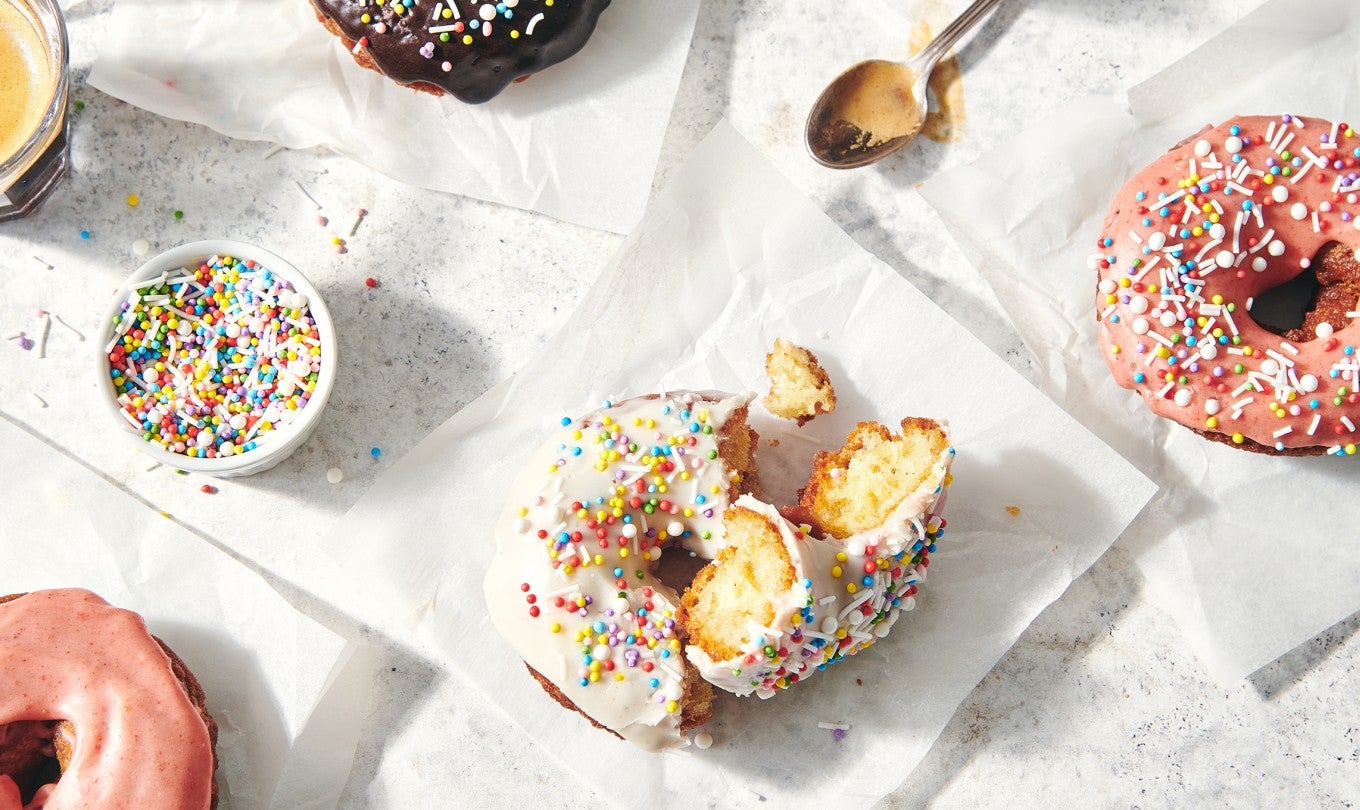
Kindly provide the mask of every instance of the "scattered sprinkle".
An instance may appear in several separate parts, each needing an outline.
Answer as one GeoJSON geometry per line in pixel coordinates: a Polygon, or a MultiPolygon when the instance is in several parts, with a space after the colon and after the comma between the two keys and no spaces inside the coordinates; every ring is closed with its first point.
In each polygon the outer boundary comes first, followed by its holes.
{"type": "Polygon", "coordinates": [[[322,206],[298,181],[294,180],[294,184],[304,197],[311,202],[317,211],[322,210],[322,206]]]}
{"type": "Polygon", "coordinates": [[[184,211],[178,209],[174,211],[173,216],[175,220],[182,220],[184,217],[184,211]]]}
{"type": "Polygon", "coordinates": [[[367,287],[371,288],[375,288],[379,286],[379,282],[375,278],[367,277],[364,282],[367,287]]]}
{"type": "Polygon", "coordinates": [[[708,750],[712,745],[714,741],[712,735],[706,732],[700,732],[693,737],[694,745],[701,750],[708,750]]]}
{"type": "Polygon", "coordinates": [[[348,233],[348,237],[353,237],[357,232],[360,225],[368,214],[367,210],[363,208],[358,208],[356,211],[356,218],[351,228],[348,233]]]}
{"type": "Polygon", "coordinates": [[[86,230],[80,230],[80,238],[83,240],[88,240],[92,237],[90,231],[86,230]]]}
{"type": "Polygon", "coordinates": [[[53,312],[49,312],[49,313],[55,322],[69,331],[76,337],[79,342],[85,342],[85,336],[79,331],[66,322],[57,314],[53,312]]]}
{"type": "Polygon", "coordinates": [[[281,144],[275,144],[262,155],[262,159],[269,159],[287,147],[281,144]]]}
{"type": "Polygon", "coordinates": [[[131,207],[135,207],[139,204],[140,200],[139,195],[135,194],[129,194],[126,199],[127,205],[131,207]]]}
{"type": "Polygon", "coordinates": [[[35,392],[32,392],[32,396],[37,400],[41,408],[45,408],[49,407],[48,403],[45,399],[35,392]]]}
{"type": "Polygon", "coordinates": [[[1018,517],[1021,513],[1021,508],[1017,506],[1006,506],[1005,511],[1012,517],[1018,517]]]}
{"type": "Polygon", "coordinates": [[[139,257],[147,255],[150,250],[150,245],[148,241],[144,239],[138,239],[133,242],[131,247],[133,254],[139,257]]]}
{"type": "Polygon", "coordinates": [[[332,484],[337,484],[344,480],[344,472],[338,467],[332,467],[327,470],[326,475],[327,481],[332,484]]]}
{"type": "Polygon", "coordinates": [[[209,484],[204,484],[200,487],[200,491],[206,494],[217,494],[217,488],[209,484]]]}
{"type": "Polygon", "coordinates": [[[379,458],[382,452],[379,447],[374,447],[370,449],[370,453],[373,458],[379,458]]]}
{"type": "Polygon", "coordinates": [[[74,101],[74,106],[77,112],[83,111],[86,105],[83,100],[78,99],[74,101]]]}

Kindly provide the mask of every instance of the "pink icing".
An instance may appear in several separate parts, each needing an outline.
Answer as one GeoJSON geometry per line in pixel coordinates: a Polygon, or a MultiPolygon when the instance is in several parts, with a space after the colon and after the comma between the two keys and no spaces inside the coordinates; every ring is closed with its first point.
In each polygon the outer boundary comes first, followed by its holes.
{"type": "Polygon", "coordinates": [[[1096,306],[1103,353],[1119,385],[1137,390],[1155,413],[1195,428],[1282,449],[1323,446],[1335,454],[1355,454],[1360,415],[1360,398],[1354,395],[1360,363],[1360,331],[1354,322],[1296,345],[1254,323],[1249,312],[1250,299],[1302,273],[1322,246],[1334,240],[1352,250],[1359,248],[1360,136],[1343,124],[1283,117],[1239,117],[1187,139],[1133,177],[1117,194],[1090,262],[1099,272],[1096,306]],[[1210,215],[1216,215],[1223,230],[1217,234],[1210,215]]]}
{"type": "MultiPolygon", "coordinates": [[[[139,615],[111,606],[93,593],[75,588],[31,593],[0,605],[0,725],[22,720],[69,720],[75,727],[75,749],[71,763],[56,785],[43,788],[32,806],[56,810],[64,808],[209,808],[214,752],[207,727],[172,672],[170,660],[153,639],[139,615]]],[[[18,793],[11,779],[0,776],[0,810],[21,810],[18,793]]]]}

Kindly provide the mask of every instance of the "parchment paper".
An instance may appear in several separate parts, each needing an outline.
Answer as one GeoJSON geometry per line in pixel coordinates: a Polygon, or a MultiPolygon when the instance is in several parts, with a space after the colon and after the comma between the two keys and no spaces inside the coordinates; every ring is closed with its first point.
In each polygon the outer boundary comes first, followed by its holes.
{"type": "Polygon", "coordinates": [[[7,421],[0,419],[0,447],[6,448],[0,476],[0,594],[64,587],[86,587],[111,603],[141,613],[150,628],[184,660],[204,688],[210,711],[218,724],[220,808],[334,808],[351,768],[370,679],[345,641],[295,610],[259,577],[219,551],[7,421]]]}
{"type": "Polygon", "coordinates": [[[962,700],[1032,620],[1111,544],[1155,490],[1151,483],[1023,380],[895,272],[858,247],[726,123],[712,132],[659,196],[567,326],[515,376],[470,404],[389,471],[328,537],[337,557],[372,593],[349,606],[465,676],[533,740],[518,768],[552,756],[599,793],[621,802],[637,796],[641,775],[660,786],[646,789],[656,803],[728,806],[876,799],[891,790],[915,767],[962,700]],[[596,730],[545,696],[488,622],[481,581],[493,552],[492,528],[509,481],[563,413],[580,414],[607,398],[674,388],[761,389],[764,356],[778,335],[816,351],[837,386],[839,406],[801,430],[753,406],[752,422],[762,436],[761,480],[771,495],[787,503],[817,448],[837,448],[856,420],[895,422],[908,415],[945,416],[951,424],[958,453],[947,511],[949,526],[914,611],[882,643],[773,700],[723,698],[711,727],[714,748],[649,754],[596,730]],[[839,742],[818,722],[846,722],[851,731],[839,742]]]}
{"type": "Polygon", "coordinates": [[[234,138],[274,141],[293,149],[324,145],[404,183],[520,207],[593,228],[625,233],[638,221],[644,210],[697,17],[698,0],[670,0],[665,3],[618,1],[605,11],[592,38],[580,53],[507,90],[482,106],[404,89],[377,73],[358,67],[341,42],[322,27],[307,0],[118,0],[88,83],[100,90],[160,115],[201,124],[234,138]]]}
{"type": "Polygon", "coordinates": [[[1360,504],[1353,496],[1360,474],[1353,460],[1333,458],[1269,458],[1211,443],[1150,413],[1134,393],[1116,387],[1100,354],[1093,306],[1095,277],[1085,264],[1113,195],[1128,177],[1186,136],[1235,115],[1276,115],[1287,112],[1345,122],[1360,117],[1360,76],[1354,46],[1360,34],[1360,8],[1347,0],[1274,0],[1132,91],[1124,99],[1095,99],[1052,113],[979,161],[939,174],[921,189],[992,288],[1035,358],[1045,392],[1162,485],[1159,498],[1127,536],[1147,577],[1149,596],[1174,615],[1212,676],[1225,683],[1237,681],[1360,608],[1360,544],[1353,528],[1360,519],[1360,504]]]}

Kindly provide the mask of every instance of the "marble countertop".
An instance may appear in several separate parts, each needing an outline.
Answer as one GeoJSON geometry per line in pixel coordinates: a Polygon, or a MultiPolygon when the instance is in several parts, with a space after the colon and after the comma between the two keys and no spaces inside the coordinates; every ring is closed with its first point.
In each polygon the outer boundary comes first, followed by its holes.
{"type": "MultiPolygon", "coordinates": [[[[159,118],[84,86],[112,0],[70,0],[67,9],[76,74],[72,173],[36,216],[0,227],[0,333],[31,329],[39,307],[79,324],[95,324],[113,288],[140,263],[131,246],[143,238],[156,250],[199,238],[228,237],[264,244],[305,269],[341,325],[343,361],[335,394],[317,435],[284,465],[257,477],[222,482],[218,494],[203,495],[200,480],[154,468],[119,444],[89,441],[80,424],[87,405],[66,381],[89,370],[88,349],[53,334],[44,359],[9,342],[0,346],[0,414],[258,570],[293,603],[339,633],[369,642],[375,683],[356,760],[340,807],[440,807],[442,795],[482,796],[491,805],[578,806],[592,800],[572,775],[518,747],[497,711],[477,703],[442,671],[343,615],[334,566],[318,543],[378,474],[461,407],[517,368],[572,312],[623,238],[503,207],[403,186],[341,157],[315,150],[271,153],[270,144],[233,141],[204,128],[159,118]],[[299,185],[343,219],[359,206],[372,212],[342,256],[335,253],[299,185]],[[325,479],[330,466],[345,471],[339,485],[325,479]],[[263,531],[283,522],[292,534],[263,531]]],[[[1150,602],[1129,556],[1117,545],[1046,611],[965,701],[925,761],[912,774],[884,772],[902,785],[885,801],[888,806],[1034,804],[1164,805],[1206,803],[1351,806],[1360,801],[1360,613],[1233,686],[1217,686],[1204,673],[1170,617],[1150,602]]],[[[658,188],[714,124],[726,117],[858,242],[911,280],[1023,372],[1025,356],[994,300],[913,187],[940,169],[983,153],[1044,110],[1093,93],[1117,93],[1157,71],[1259,4],[1259,0],[1091,4],[1080,0],[1010,0],[959,51],[966,119],[964,139],[947,145],[923,139],[881,167],[844,174],[821,169],[802,152],[802,118],[820,83],[858,59],[903,53],[910,33],[862,24],[854,15],[876,3],[799,10],[768,0],[709,0],[703,5],[656,176],[658,188]]],[[[948,13],[947,0],[910,0],[912,18],[948,13]]]]}

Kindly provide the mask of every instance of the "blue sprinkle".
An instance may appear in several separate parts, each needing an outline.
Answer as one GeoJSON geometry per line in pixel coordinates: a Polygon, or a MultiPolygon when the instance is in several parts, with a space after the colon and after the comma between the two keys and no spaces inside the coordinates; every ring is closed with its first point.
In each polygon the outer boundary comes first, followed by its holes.
{"type": "Polygon", "coordinates": [[[570,417],[563,416],[561,420],[561,425],[565,427],[570,425],[571,421],[570,417]]]}
{"type": "Polygon", "coordinates": [[[80,237],[82,240],[86,240],[90,239],[90,232],[87,230],[82,230],[80,233],[80,237]]]}
{"type": "Polygon", "coordinates": [[[371,456],[374,458],[378,458],[381,454],[382,450],[378,447],[373,447],[370,451],[371,456]]]}

